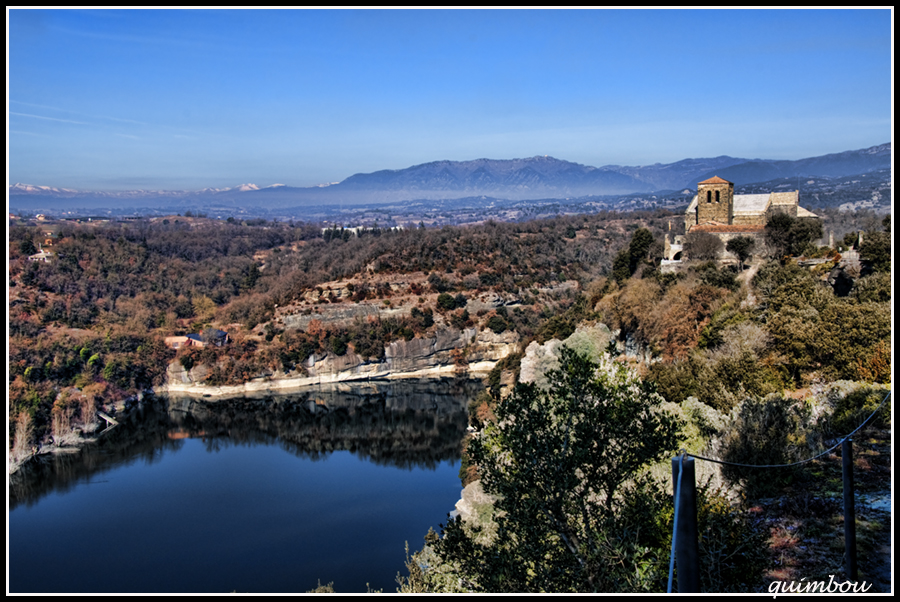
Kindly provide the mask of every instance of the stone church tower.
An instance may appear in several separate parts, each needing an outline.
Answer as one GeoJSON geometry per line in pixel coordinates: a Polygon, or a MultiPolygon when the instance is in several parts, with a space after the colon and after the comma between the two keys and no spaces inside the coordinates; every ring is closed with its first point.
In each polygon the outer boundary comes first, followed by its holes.
{"type": "Polygon", "coordinates": [[[715,175],[714,177],[698,183],[696,224],[715,222],[722,224],[732,224],[734,219],[734,184],[715,175]]]}

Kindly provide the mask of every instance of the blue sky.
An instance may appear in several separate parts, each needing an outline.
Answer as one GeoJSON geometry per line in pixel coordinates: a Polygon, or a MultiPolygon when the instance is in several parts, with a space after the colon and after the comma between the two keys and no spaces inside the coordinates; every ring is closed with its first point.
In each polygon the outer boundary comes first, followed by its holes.
{"type": "Polygon", "coordinates": [[[87,189],[192,189],[249,183],[306,186],[342,180],[355,173],[394,169],[437,160],[504,159],[545,155],[589,165],[640,165],[722,155],[750,158],[793,159],[867,147],[892,140],[892,11],[882,10],[382,10],[226,10],[8,10],[8,180],[13,182],[87,189]]]}

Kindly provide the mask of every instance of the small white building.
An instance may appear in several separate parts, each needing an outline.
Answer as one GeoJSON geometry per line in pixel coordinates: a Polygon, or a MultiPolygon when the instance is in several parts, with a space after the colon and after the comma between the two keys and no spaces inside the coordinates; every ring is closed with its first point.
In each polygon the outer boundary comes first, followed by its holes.
{"type": "Polygon", "coordinates": [[[52,252],[46,251],[39,245],[39,252],[35,254],[28,257],[28,260],[31,261],[49,263],[53,256],[52,252]]]}

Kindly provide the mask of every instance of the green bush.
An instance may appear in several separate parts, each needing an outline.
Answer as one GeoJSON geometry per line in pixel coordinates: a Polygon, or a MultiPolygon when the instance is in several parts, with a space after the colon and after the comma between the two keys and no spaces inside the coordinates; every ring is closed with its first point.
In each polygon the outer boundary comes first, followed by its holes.
{"type": "Polygon", "coordinates": [[[890,234],[883,232],[871,232],[866,234],[863,241],[859,247],[859,254],[865,266],[872,271],[889,273],[891,270],[891,239],[890,234]]]}
{"type": "Polygon", "coordinates": [[[179,358],[179,362],[186,371],[190,371],[194,367],[195,363],[195,359],[194,354],[186,353],[179,358]]]}
{"type": "Polygon", "coordinates": [[[650,365],[648,371],[648,380],[656,385],[658,391],[667,401],[679,403],[691,396],[697,396],[699,392],[699,385],[697,377],[697,373],[701,366],[702,360],[699,355],[692,354],[686,360],[669,362],[657,362],[650,365]]]}
{"type": "MultiPolygon", "coordinates": [[[[848,434],[862,424],[878,407],[891,391],[880,387],[862,387],[840,398],[830,417],[826,419],[824,429],[829,435],[837,437],[848,434]]],[[[891,428],[891,401],[889,397],[881,408],[868,424],[880,428],[891,428]]]]}
{"type": "Polygon", "coordinates": [[[560,369],[549,372],[547,389],[520,383],[512,394],[500,400],[496,409],[497,422],[489,425],[467,447],[478,468],[485,493],[495,496],[497,535],[491,542],[481,542],[457,520],[448,524],[435,547],[443,561],[461,567],[457,574],[466,588],[475,591],[654,591],[658,580],[654,568],[666,551],[647,550],[638,543],[635,531],[619,529],[616,518],[620,513],[622,493],[635,476],[676,449],[681,423],[658,406],[662,400],[622,366],[602,357],[599,364],[563,346],[560,352],[560,369]]]}
{"type": "Polygon", "coordinates": [[[575,325],[570,317],[566,316],[554,315],[540,326],[536,335],[538,342],[542,344],[548,340],[555,338],[560,340],[564,340],[573,334],[575,330],[575,325]]]}
{"type": "Polygon", "coordinates": [[[445,292],[441,292],[437,299],[437,306],[438,310],[451,311],[456,308],[456,300],[454,296],[445,292]]]}
{"type": "Polygon", "coordinates": [[[497,315],[493,315],[487,322],[487,327],[497,334],[499,334],[507,330],[508,326],[507,322],[504,319],[497,315]]]}
{"type": "MultiPolygon", "coordinates": [[[[793,400],[777,395],[771,395],[765,398],[747,398],[736,409],[735,418],[729,430],[720,442],[721,457],[725,462],[754,466],[768,466],[789,464],[811,455],[807,445],[807,420],[793,400]]],[[[750,468],[725,464],[723,468],[723,475],[732,485],[741,486],[750,500],[773,494],[797,477],[800,469],[796,467],[774,468],[750,468]]]]}
{"type": "MultiPolygon", "coordinates": [[[[763,396],[784,390],[784,382],[776,368],[760,362],[758,357],[751,350],[742,350],[735,354],[718,359],[713,366],[713,371],[716,381],[727,391],[734,393],[741,391],[754,396],[763,396]]],[[[728,409],[720,402],[712,405],[721,409],[728,409]]]]}
{"type": "MultiPolygon", "coordinates": [[[[730,503],[725,491],[706,482],[697,486],[697,521],[699,541],[701,593],[751,592],[758,588],[768,564],[767,532],[764,527],[756,525],[730,503]]],[[[642,579],[656,584],[652,589],[658,592],[665,591],[667,584],[669,555],[674,519],[672,496],[662,484],[645,477],[636,479],[623,495],[623,510],[617,523],[620,533],[634,533],[638,549],[644,550],[644,563],[642,567],[642,579]]]]}
{"type": "Polygon", "coordinates": [[[729,326],[735,325],[748,319],[747,314],[739,310],[734,308],[730,304],[725,304],[713,314],[709,322],[700,333],[700,336],[697,347],[701,349],[711,349],[720,345],[724,342],[722,331],[729,326]]]}
{"type": "Polygon", "coordinates": [[[871,302],[878,302],[889,303],[891,299],[891,277],[890,273],[882,272],[877,273],[857,279],[854,284],[850,295],[860,303],[871,302]]]}
{"type": "Polygon", "coordinates": [[[722,489],[713,489],[707,484],[698,488],[698,526],[702,592],[734,592],[749,593],[759,586],[764,572],[769,566],[767,539],[769,534],[763,525],[756,525],[746,516],[733,507],[722,489]]]}
{"type": "Polygon", "coordinates": [[[343,356],[347,351],[347,342],[344,337],[340,336],[331,336],[329,340],[329,348],[331,352],[335,355],[339,356],[343,356]]]}
{"type": "Polygon", "coordinates": [[[723,288],[733,291],[737,290],[738,285],[734,271],[728,267],[719,267],[713,260],[691,269],[693,269],[698,275],[703,283],[714,287],[723,288]]]}
{"type": "Polygon", "coordinates": [[[450,324],[455,328],[462,330],[471,325],[471,320],[469,312],[465,309],[461,310],[461,311],[454,313],[449,316],[450,324]]]}

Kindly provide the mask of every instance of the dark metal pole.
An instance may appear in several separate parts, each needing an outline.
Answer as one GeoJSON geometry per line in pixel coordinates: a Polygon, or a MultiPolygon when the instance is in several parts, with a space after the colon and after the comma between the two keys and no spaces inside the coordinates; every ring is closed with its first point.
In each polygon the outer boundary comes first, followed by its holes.
{"type": "Polygon", "coordinates": [[[695,479],[694,458],[672,458],[673,478],[673,491],[678,491],[679,465],[683,463],[684,473],[681,478],[680,495],[676,502],[678,515],[675,535],[676,541],[677,589],[678,593],[700,593],[699,551],[697,517],[697,501],[695,479]]]}
{"type": "Polygon", "coordinates": [[[842,445],[843,500],[844,506],[844,527],[846,569],[848,580],[857,581],[856,532],[856,525],[854,493],[853,464],[852,439],[848,438],[843,440],[842,445]]]}

